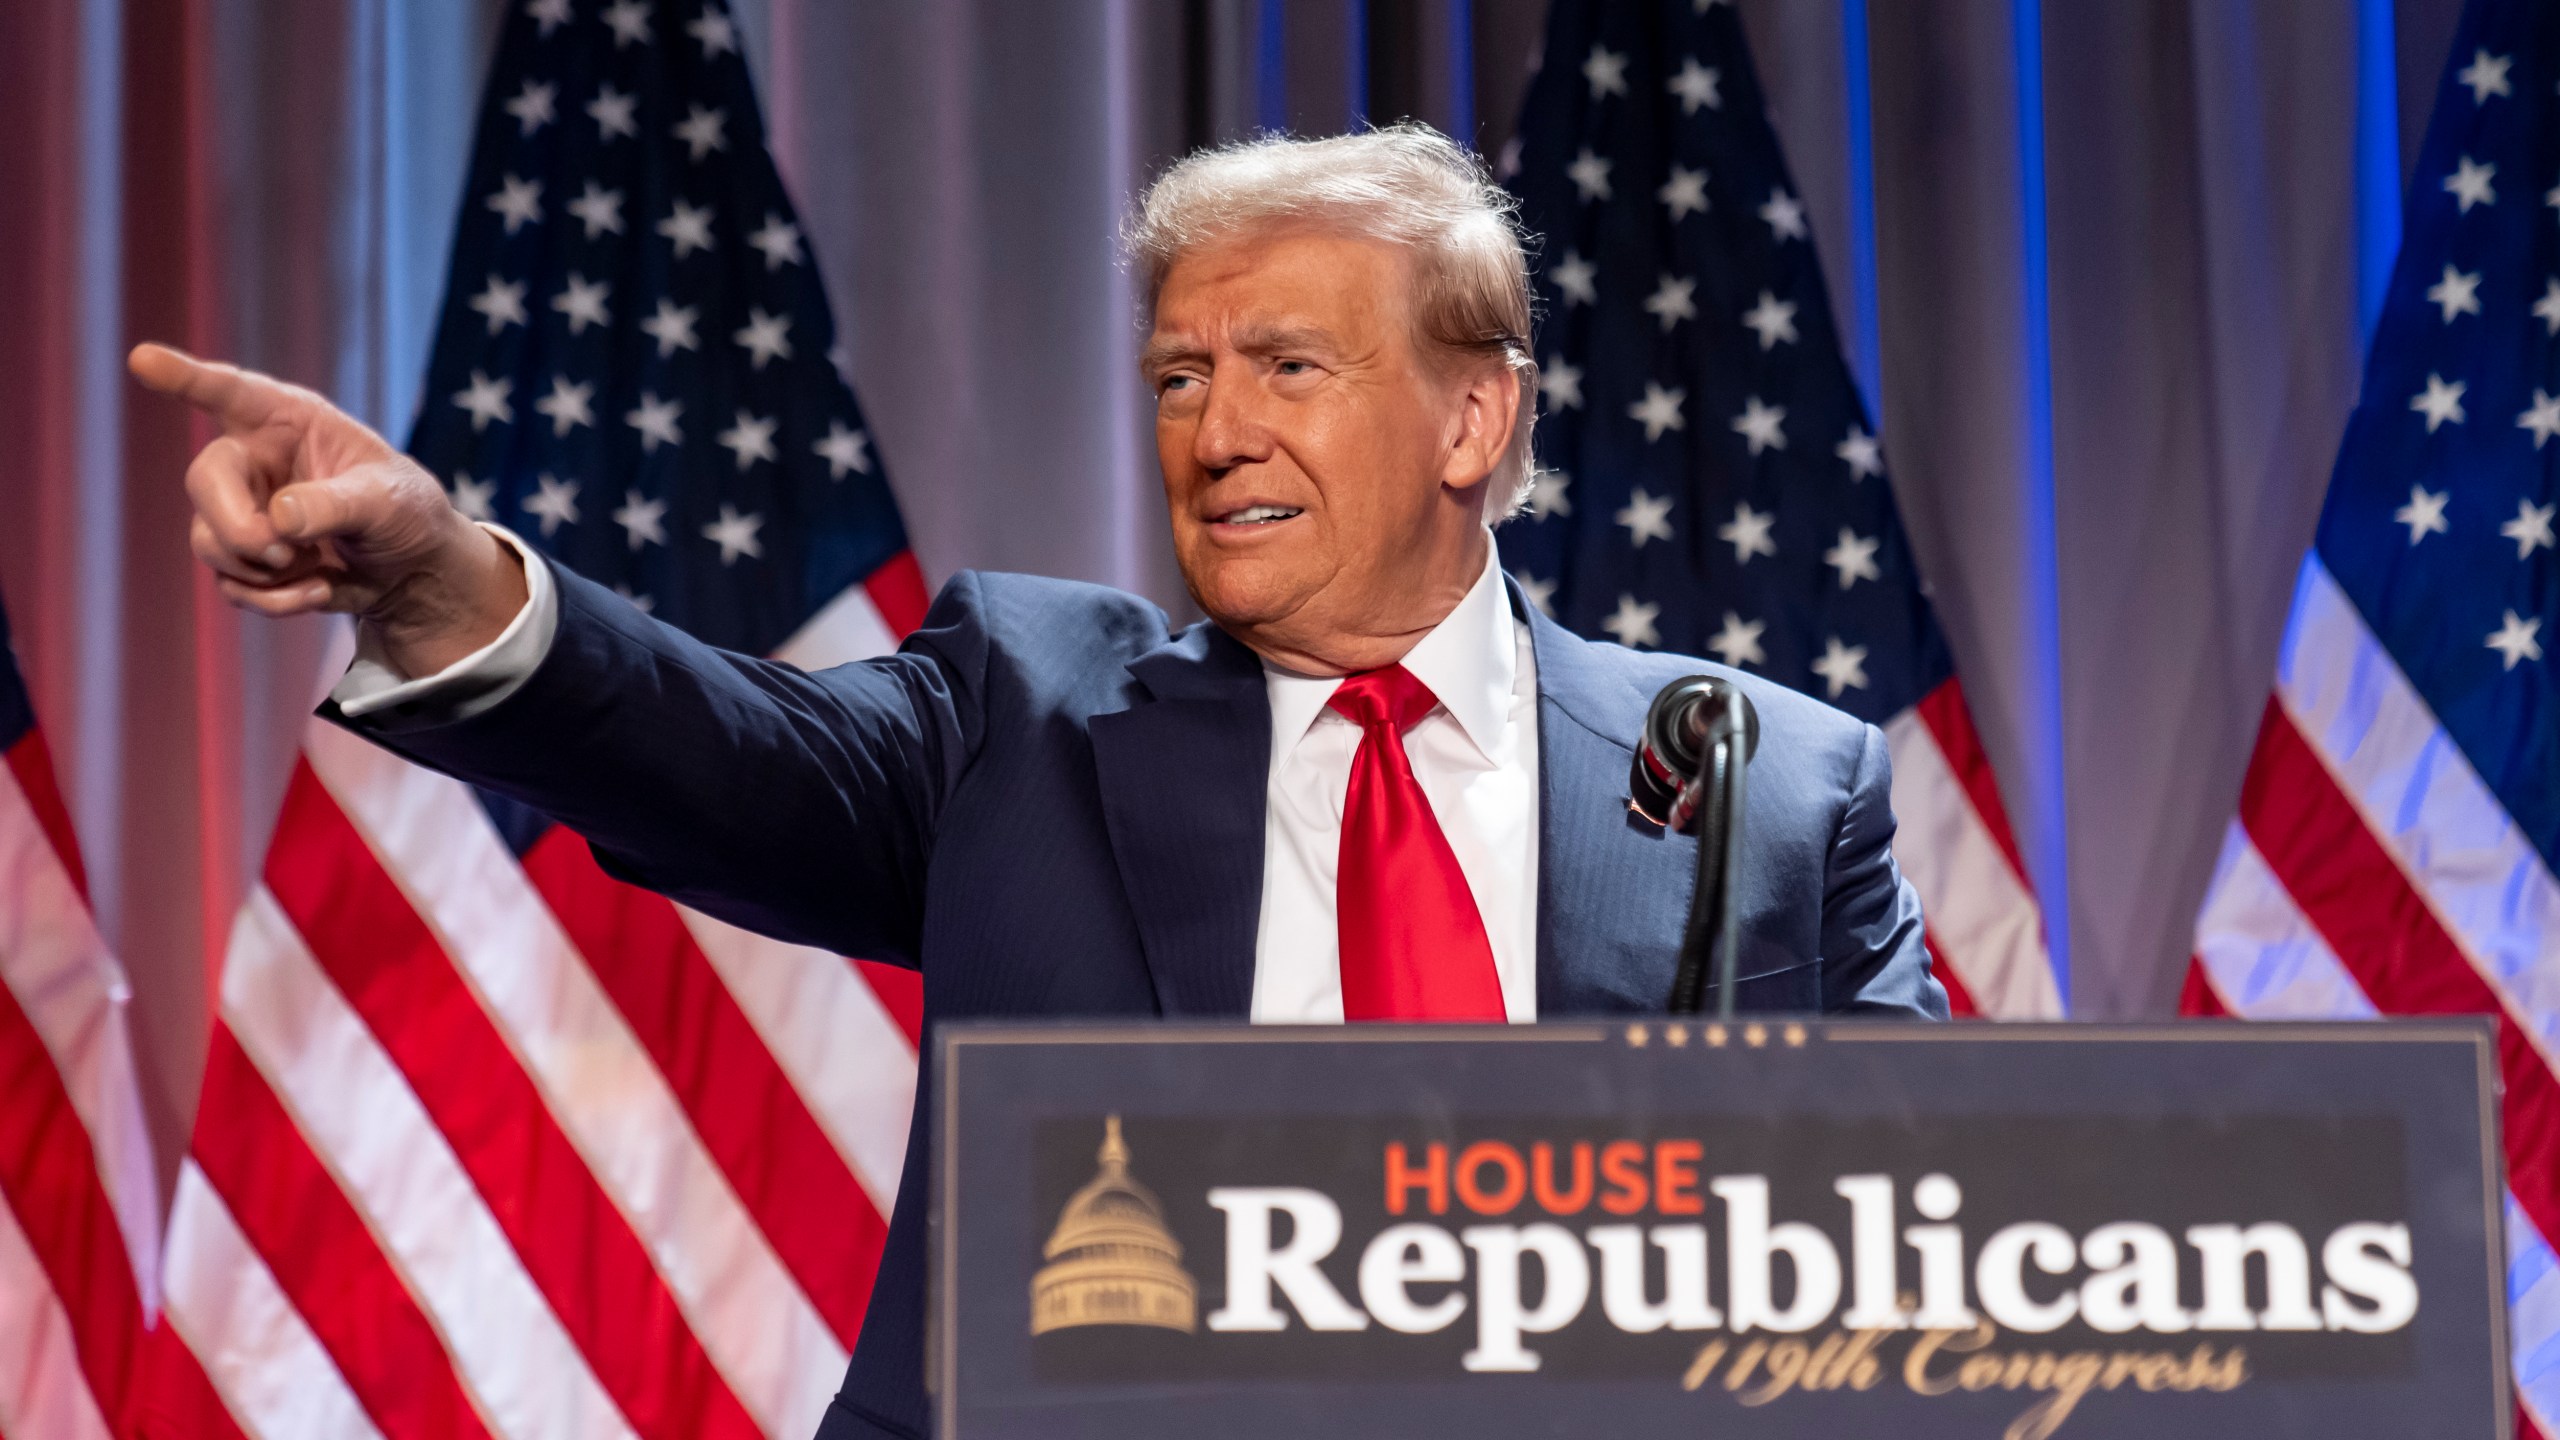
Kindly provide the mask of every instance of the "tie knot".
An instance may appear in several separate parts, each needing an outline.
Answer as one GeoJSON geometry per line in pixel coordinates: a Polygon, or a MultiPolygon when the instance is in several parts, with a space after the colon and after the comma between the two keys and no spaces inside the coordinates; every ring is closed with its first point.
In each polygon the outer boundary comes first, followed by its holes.
{"type": "Polygon", "coordinates": [[[1400,664],[1348,676],[1328,701],[1329,707],[1367,730],[1384,725],[1399,735],[1428,714],[1438,702],[1429,688],[1400,664]]]}

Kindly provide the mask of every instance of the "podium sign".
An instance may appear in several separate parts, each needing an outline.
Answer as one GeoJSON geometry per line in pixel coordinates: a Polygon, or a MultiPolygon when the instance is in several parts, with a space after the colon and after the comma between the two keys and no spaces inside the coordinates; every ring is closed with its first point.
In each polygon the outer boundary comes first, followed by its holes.
{"type": "Polygon", "coordinates": [[[943,1439],[1370,1436],[2050,1437],[2505,1437],[2510,1431],[2493,1034],[2484,1024],[2021,1026],[1769,1022],[1729,1026],[1656,1022],[1518,1027],[949,1028],[941,1031],[928,1369],[943,1439]]]}

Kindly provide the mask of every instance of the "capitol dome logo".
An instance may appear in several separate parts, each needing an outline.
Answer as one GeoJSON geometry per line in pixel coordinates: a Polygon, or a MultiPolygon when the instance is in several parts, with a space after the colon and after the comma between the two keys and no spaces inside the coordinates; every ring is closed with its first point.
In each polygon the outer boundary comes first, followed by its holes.
{"type": "Polygon", "coordinates": [[[1042,1252],[1047,1264],[1033,1278],[1031,1334],[1091,1325],[1141,1325],[1191,1332],[1196,1328],[1196,1282],[1180,1263],[1182,1249],[1169,1230],[1156,1196],[1129,1176],[1130,1156],[1117,1114],[1107,1118],[1098,1174],[1069,1200],[1042,1252]]]}

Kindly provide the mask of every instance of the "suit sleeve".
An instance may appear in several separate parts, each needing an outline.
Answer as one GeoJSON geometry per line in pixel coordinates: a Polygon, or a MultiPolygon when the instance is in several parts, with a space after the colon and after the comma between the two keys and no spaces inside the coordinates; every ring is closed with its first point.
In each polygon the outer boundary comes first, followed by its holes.
{"type": "Polygon", "coordinates": [[[740,926],[790,941],[915,965],[925,871],[941,806],[981,743],[989,640],[977,578],[957,576],[898,654],[815,673],[710,647],[556,566],[558,629],[538,668],[500,704],[458,721],[392,708],[355,720],[327,704],[322,715],[420,763],[528,805],[583,834],[608,872],[740,926]]]}
{"type": "Polygon", "coordinates": [[[1867,724],[1847,803],[1828,857],[1822,928],[1823,1009],[1828,1013],[1944,1019],[1949,1015],[1945,991],[1932,974],[1919,900],[1912,886],[1901,876],[1890,849],[1896,823],[1891,807],[1890,756],[1881,730],[1867,724]]]}

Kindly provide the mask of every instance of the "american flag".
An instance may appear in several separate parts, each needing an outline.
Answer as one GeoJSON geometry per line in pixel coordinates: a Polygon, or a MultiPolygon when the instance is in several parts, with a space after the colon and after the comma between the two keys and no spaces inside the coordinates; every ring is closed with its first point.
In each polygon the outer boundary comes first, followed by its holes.
{"type": "MultiPolygon", "coordinates": [[[[577,836],[317,722],[308,731],[268,856],[229,943],[200,1111],[170,1220],[165,1342],[154,1347],[149,1421],[155,1434],[248,1436],[803,1437],[813,1433],[856,1339],[899,1175],[914,1092],[919,993],[909,975],[749,935],[606,878],[577,836]]],[[[550,556],[713,643],[815,667],[886,651],[923,614],[923,586],[849,386],[812,256],[768,151],[734,23],[721,0],[517,0],[506,21],[481,114],[435,349],[410,447],[467,514],[507,525],[550,556]]]]}
{"type": "Polygon", "coordinates": [[[2560,367],[2560,12],[2541,0],[2474,0],[2465,10],[2407,197],[2403,241],[2311,553],[2301,567],[2272,695],[2202,914],[2183,1007],[2189,1013],[2284,1019],[2474,1012],[2497,1016],[2502,1071],[2513,1362],[2528,1433],[2552,1434],[2560,1397],[2560,1080],[2560,683],[2549,652],[2560,617],[2560,564],[2553,553],[2560,367]]]}
{"type": "Polygon", "coordinates": [[[157,1188],[125,1016],[128,987],[91,917],[81,857],[0,615],[0,1436],[101,1440],[123,1435],[148,1312],[156,1302],[159,1219],[157,1188]]]}
{"type": "Polygon", "coordinates": [[[1502,167],[1540,244],[1534,263],[1543,316],[1537,340],[1543,402],[1536,437],[1542,470],[1526,513],[1498,531],[1504,562],[1535,601],[1575,630],[1637,646],[1707,655],[1816,695],[1884,729],[1893,759],[1898,861],[1923,898],[1932,952],[1957,1012],[2005,1018],[2052,1018],[2061,1006],[2038,915],[1995,784],[1895,507],[1881,447],[1842,356],[1809,231],[1756,81],[1736,9],[1710,0],[1557,0],[1515,142],[1502,167]]]}

